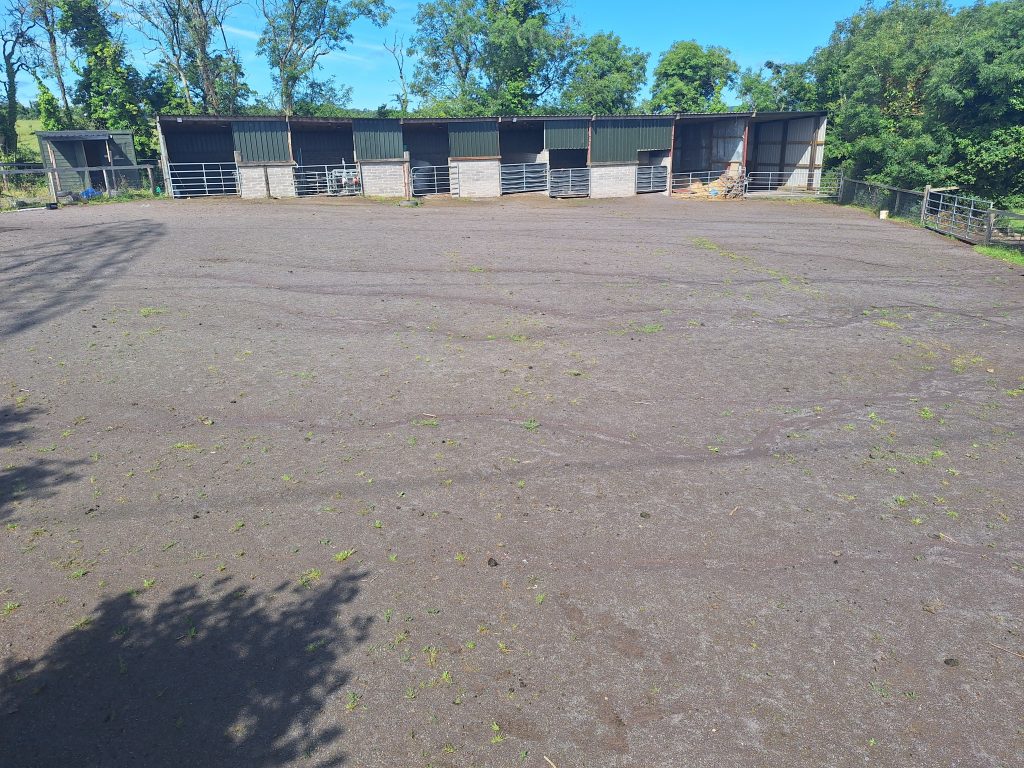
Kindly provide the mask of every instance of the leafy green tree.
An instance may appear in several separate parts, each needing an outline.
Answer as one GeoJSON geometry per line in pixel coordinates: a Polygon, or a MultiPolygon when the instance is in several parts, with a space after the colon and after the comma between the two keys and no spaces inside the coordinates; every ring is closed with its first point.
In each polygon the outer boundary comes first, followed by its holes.
{"type": "Polygon", "coordinates": [[[321,117],[343,117],[348,115],[350,107],[352,94],[352,88],[348,86],[340,86],[335,83],[334,78],[330,78],[324,81],[310,79],[305,82],[296,96],[294,111],[294,115],[321,117]]]}
{"type": "Polygon", "coordinates": [[[832,163],[841,165],[854,176],[887,183],[918,187],[948,178],[950,146],[938,140],[933,132],[926,130],[924,86],[944,38],[952,32],[952,14],[944,0],[894,0],[882,8],[868,6],[836,26],[828,44],[817,51],[810,62],[815,74],[819,106],[830,113],[828,153],[832,163]]]}
{"type": "Polygon", "coordinates": [[[565,80],[572,61],[575,36],[572,21],[566,16],[564,0],[433,0],[420,4],[415,19],[416,31],[411,44],[420,56],[410,89],[422,100],[425,114],[453,115],[529,113],[543,101],[553,101],[565,80]]]}
{"type": "Polygon", "coordinates": [[[239,5],[239,0],[121,0],[131,12],[128,17],[131,23],[150,43],[152,52],[160,56],[160,66],[173,74],[186,105],[185,112],[234,113],[251,97],[251,90],[246,86],[237,50],[228,44],[223,25],[225,19],[232,9],[239,5]]]}
{"type": "Polygon", "coordinates": [[[279,91],[281,110],[290,115],[294,110],[296,92],[299,86],[310,78],[319,65],[320,60],[332,52],[341,50],[353,39],[349,29],[356,20],[366,18],[378,26],[386,23],[393,11],[383,0],[349,0],[343,4],[336,0],[259,0],[258,7],[264,19],[265,25],[256,50],[270,62],[279,91]]]}
{"type": "Polygon", "coordinates": [[[716,46],[703,47],[693,40],[676,42],[663,54],[654,71],[651,105],[654,110],[676,112],[725,112],[728,108],[723,99],[724,90],[735,83],[739,68],[727,49],[716,46]]]}
{"type": "Polygon", "coordinates": [[[746,69],[740,73],[737,89],[743,107],[751,110],[766,111],[781,111],[802,110],[812,108],[816,101],[815,87],[811,71],[807,63],[782,64],[767,60],[760,70],[746,69]]]}
{"type": "Polygon", "coordinates": [[[66,58],[66,38],[58,28],[61,4],[59,0],[30,0],[32,14],[41,31],[44,40],[40,46],[45,49],[46,67],[46,74],[55,81],[60,99],[59,104],[64,113],[60,118],[52,117],[60,123],[71,127],[74,118],[68,94],[68,89],[65,78],[67,65],[66,58]]]}
{"type": "Polygon", "coordinates": [[[952,148],[950,179],[977,194],[1003,201],[1006,205],[1024,206],[1024,0],[966,7],[955,14],[949,34],[941,41],[924,84],[925,127],[939,142],[952,148]]]}
{"type": "Polygon", "coordinates": [[[74,124],[69,116],[69,111],[64,109],[56,97],[43,80],[36,75],[37,97],[36,101],[39,112],[39,118],[44,130],[67,130],[74,127],[74,124]]]}
{"type": "Polygon", "coordinates": [[[599,33],[583,41],[571,70],[568,82],[561,94],[561,106],[569,112],[592,114],[615,114],[628,113],[636,109],[638,96],[646,81],[646,70],[649,54],[623,45],[621,39],[615,34],[599,33]]]}

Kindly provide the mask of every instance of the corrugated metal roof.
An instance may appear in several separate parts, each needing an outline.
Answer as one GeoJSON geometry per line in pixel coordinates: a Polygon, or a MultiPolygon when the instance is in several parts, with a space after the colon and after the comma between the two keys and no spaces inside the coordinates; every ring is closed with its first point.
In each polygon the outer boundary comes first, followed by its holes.
{"type": "Polygon", "coordinates": [[[404,155],[404,144],[400,120],[394,119],[355,119],[353,123],[354,141],[357,160],[387,160],[402,159],[404,155]]]}
{"type": "Polygon", "coordinates": [[[486,121],[464,122],[450,123],[448,127],[449,141],[449,157],[466,158],[488,158],[500,156],[497,121],[486,121]]]}
{"type": "Polygon", "coordinates": [[[97,130],[70,130],[68,131],[36,131],[35,134],[38,138],[55,141],[96,140],[106,140],[112,136],[119,135],[130,134],[130,132],[123,131],[97,130]]]}

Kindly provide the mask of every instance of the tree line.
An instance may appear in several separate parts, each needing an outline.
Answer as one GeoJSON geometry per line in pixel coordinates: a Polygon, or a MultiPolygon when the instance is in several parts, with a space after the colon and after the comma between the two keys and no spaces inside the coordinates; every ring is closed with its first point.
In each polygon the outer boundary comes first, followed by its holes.
{"type": "Polygon", "coordinates": [[[606,114],[796,110],[826,110],[830,121],[826,162],[855,176],[906,187],[949,182],[1009,204],[1024,205],[1024,0],[999,0],[955,10],[944,0],[896,0],[869,4],[837,24],[830,38],[803,62],[765,62],[762,68],[741,70],[727,48],[681,39],[658,57],[646,99],[649,53],[629,46],[611,31],[583,36],[565,0],[423,0],[416,9],[412,37],[393,36],[384,44],[394,60],[396,91],[391,101],[375,110],[351,110],[351,88],[324,74],[323,59],[353,42],[352,25],[362,19],[384,28],[395,13],[385,0],[254,0],[263,25],[256,48],[272,75],[274,94],[259,94],[247,84],[241,58],[225,25],[241,0],[120,0],[116,12],[107,0],[8,0],[0,35],[4,68],[0,150],[8,156],[15,152],[19,78],[33,77],[39,95],[30,107],[48,129],[87,127],[133,129],[143,154],[155,153],[152,118],[156,114],[287,114],[321,116],[463,116],[517,114],[606,114]],[[156,64],[143,74],[133,63],[125,40],[130,29],[156,64]]]}

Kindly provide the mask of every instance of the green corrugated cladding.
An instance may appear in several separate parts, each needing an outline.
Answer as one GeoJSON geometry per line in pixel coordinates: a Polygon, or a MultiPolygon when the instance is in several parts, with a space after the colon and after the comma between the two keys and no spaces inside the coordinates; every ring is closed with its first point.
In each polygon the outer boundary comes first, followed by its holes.
{"type": "Polygon", "coordinates": [[[253,121],[233,121],[232,128],[234,150],[240,152],[242,163],[275,162],[291,162],[288,138],[288,124],[284,121],[253,121]]]}
{"type": "Polygon", "coordinates": [[[637,120],[604,118],[595,120],[592,127],[591,163],[637,163],[637,157],[639,134],[637,120]]]}
{"type": "Polygon", "coordinates": [[[544,148],[550,150],[573,149],[584,149],[588,147],[590,120],[582,119],[580,120],[550,120],[544,122],[544,148]]]}
{"type": "Polygon", "coordinates": [[[666,150],[671,149],[672,119],[650,118],[635,119],[618,118],[602,118],[594,121],[591,154],[591,163],[636,163],[638,150],[666,150]]]}
{"type": "Polygon", "coordinates": [[[671,150],[673,118],[643,118],[638,121],[638,150],[671,150]]]}
{"type": "Polygon", "coordinates": [[[500,153],[499,148],[498,126],[496,121],[481,121],[477,122],[453,122],[448,125],[449,143],[449,157],[464,158],[491,158],[498,157],[500,153]]]}
{"type": "Polygon", "coordinates": [[[357,119],[352,122],[356,155],[358,160],[395,160],[404,158],[404,146],[401,122],[396,119],[357,119]]]}

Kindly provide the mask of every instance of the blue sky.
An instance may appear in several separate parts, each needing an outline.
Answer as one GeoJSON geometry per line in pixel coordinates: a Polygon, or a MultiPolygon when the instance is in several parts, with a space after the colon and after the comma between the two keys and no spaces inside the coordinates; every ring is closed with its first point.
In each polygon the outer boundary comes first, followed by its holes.
{"type": "MultiPolygon", "coordinates": [[[[626,44],[650,53],[649,70],[653,70],[659,56],[676,40],[694,39],[703,45],[720,45],[728,48],[741,67],[759,67],[766,59],[786,62],[806,59],[816,47],[826,42],[836,22],[853,14],[863,4],[863,0],[775,0],[732,0],[720,3],[703,0],[647,0],[641,3],[618,0],[571,0],[572,11],[584,33],[615,32],[626,44]]],[[[353,87],[353,107],[374,108],[392,100],[397,89],[395,64],[382,44],[396,33],[409,38],[413,32],[412,18],[418,3],[412,0],[390,0],[397,13],[384,30],[362,21],[351,27],[354,39],[345,51],[335,52],[323,60],[319,78],[334,76],[338,83],[353,87]]],[[[262,94],[273,90],[267,63],[254,52],[261,25],[255,9],[247,3],[236,8],[225,24],[230,43],[240,50],[249,84],[262,94]]],[[[128,41],[140,70],[148,69],[144,46],[136,35],[129,34],[128,41]]],[[[27,81],[21,85],[23,98],[31,98],[35,88],[27,81]]],[[[954,0],[954,6],[968,5],[968,0],[954,0]]]]}

